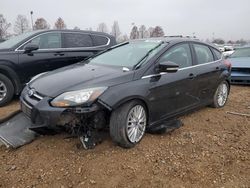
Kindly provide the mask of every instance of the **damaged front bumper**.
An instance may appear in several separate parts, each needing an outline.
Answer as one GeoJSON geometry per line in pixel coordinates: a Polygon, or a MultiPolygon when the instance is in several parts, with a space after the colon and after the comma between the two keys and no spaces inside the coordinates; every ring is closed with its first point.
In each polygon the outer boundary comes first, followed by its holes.
{"type": "MultiPolygon", "coordinates": [[[[106,106],[105,108],[102,103],[96,102],[90,106],[69,108],[63,108],[53,107],[49,104],[52,98],[42,96],[36,93],[36,94],[30,96],[27,91],[26,93],[24,90],[20,98],[22,112],[31,120],[31,125],[30,129],[36,129],[46,127],[50,128],[54,128],[57,126],[61,126],[70,125],[74,126],[77,124],[83,124],[82,120],[92,116],[92,118],[97,126],[101,123],[94,119],[97,114],[106,110],[108,110],[106,106]]],[[[98,116],[100,122],[105,117],[99,118],[98,116]]],[[[92,123],[88,121],[89,125],[92,123]]]]}

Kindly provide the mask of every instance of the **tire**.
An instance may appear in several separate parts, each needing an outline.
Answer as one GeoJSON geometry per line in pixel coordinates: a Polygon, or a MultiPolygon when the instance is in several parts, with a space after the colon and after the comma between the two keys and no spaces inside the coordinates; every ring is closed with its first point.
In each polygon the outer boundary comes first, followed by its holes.
{"type": "Polygon", "coordinates": [[[145,105],[142,102],[135,100],[124,104],[114,111],[112,112],[110,120],[110,135],[113,141],[114,142],[120,146],[124,148],[131,148],[141,141],[145,133],[148,117],[147,118],[147,113],[145,105]],[[138,110],[138,116],[135,115],[138,110]],[[132,116],[133,113],[135,113],[133,117],[132,116]]]}
{"type": "Polygon", "coordinates": [[[11,101],[14,95],[14,87],[12,82],[9,78],[2,74],[0,74],[0,107],[4,106],[5,105],[11,101]]]}
{"type": "Polygon", "coordinates": [[[213,102],[211,106],[215,108],[220,108],[224,107],[227,101],[229,93],[229,86],[228,82],[224,81],[222,82],[221,82],[217,88],[213,98],[213,102]]]}

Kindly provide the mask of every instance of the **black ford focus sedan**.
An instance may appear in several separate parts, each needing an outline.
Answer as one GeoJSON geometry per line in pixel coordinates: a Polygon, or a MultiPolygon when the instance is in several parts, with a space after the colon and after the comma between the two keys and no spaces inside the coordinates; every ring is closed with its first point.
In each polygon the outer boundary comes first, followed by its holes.
{"type": "Polygon", "coordinates": [[[79,131],[78,134],[84,134],[106,128],[109,128],[112,140],[119,145],[126,148],[130,148],[140,142],[146,131],[158,126],[167,121],[194,110],[203,106],[209,105],[214,107],[219,108],[224,106],[228,98],[230,87],[230,76],[231,66],[228,62],[224,60],[219,50],[208,44],[187,38],[169,38],[146,39],[130,41],[110,48],[105,51],[82,62],[34,77],[27,85],[23,91],[21,97],[21,104],[22,110],[32,122],[31,130],[40,130],[44,128],[50,129],[62,126],[70,127],[79,131]]]}

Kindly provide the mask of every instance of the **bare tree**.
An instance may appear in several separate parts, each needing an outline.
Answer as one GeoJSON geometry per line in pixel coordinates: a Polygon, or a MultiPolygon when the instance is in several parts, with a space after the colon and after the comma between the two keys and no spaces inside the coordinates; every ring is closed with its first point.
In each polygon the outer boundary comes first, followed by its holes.
{"type": "Polygon", "coordinates": [[[92,27],[90,27],[88,28],[84,29],[88,31],[93,31],[92,27]]]}
{"type": "Polygon", "coordinates": [[[139,38],[146,38],[147,37],[146,34],[147,36],[147,31],[145,25],[141,25],[139,29],[139,38]]]}
{"type": "Polygon", "coordinates": [[[164,35],[164,31],[163,31],[162,27],[158,26],[156,26],[153,31],[152,33],[152,37],[163,37],[164,35]]]}
{"type": "Polygon", "coordinates": [[[154,27],[149,27],[148,30],[149,37],[153,37],[153,35],[154,27]]]}
{"type": "Polygon", "coordinates": [[[118,38],[121,34],[121,32],[119,26],[118,21],[114,21],[113,26],[112,24],[112,28],[111,35],[113,35],[117,40],[118,38]]]}
{"type": "Polygon", "coordinates": [[[66,29],[66,25],[64,21],[60,16],[55,23],[54,28],[57,29],[66,29]]]}
{"type": "Polygon", "coordinates": [[[50,27],[46,20],[43,18],[39,18],[35,21],[34,28],[35,30],[44,29],[49,29],[50,27]]]}
{"type": "Polygon", "coordinates": [[[225,44],[225,41],[223,39],[217,38],[219,39],[215,39],[211,42],[213,43],[220,44],[225,44]]]}
{"type": "Polygon", "coordinates": [[[104,23],[100,23],[98,26],[97,31],[101,32],[108,33],[108,29],[107,25],[103,22],[104,23]]]}
{"type": "Polygon", "coordinates": [[[7,21],[1,13],[0,16],[0,39],[4,39],[7,38],[8,34],[8,29],[10,28],[11,24],[7,22],[7,21]]]}
{"type": "Polygon", "coordinates": [[[76,26],[72,29],[76,30],[80,30],[81,29],[77,26],[76,26]]]}
{"type": "Polygon", "coordinates": [[[129,40],[128,36],[126,34],[124,35],[120,35],[117,40],[118,43],[121,43],[129,40]]]}
{"type": "Polygon", "coordinates": [[[17,34],[21,34],[28,31],[30,29],[28,20],[26,16],[24,15],[18,15],[15,22],[14,29],[15,33],[17,34]]]}
{"type": "Polygon", "coordinates": [[[130,34],[130,39],[138,39],[139,37],[139,32],[137,26],[133,26],[133,27],[130,34]]]}

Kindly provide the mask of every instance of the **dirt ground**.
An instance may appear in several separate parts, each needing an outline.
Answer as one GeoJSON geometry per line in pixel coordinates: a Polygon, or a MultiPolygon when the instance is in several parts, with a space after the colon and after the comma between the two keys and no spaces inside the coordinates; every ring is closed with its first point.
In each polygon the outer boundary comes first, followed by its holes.
{"type": "MultiPolygon", "coordinates": [[[[250,118],[235,115],[227,114],[227,111],[237,112],[250,114],[250,87],[233,86],[231,91],[230,98],[226,106],[222,109],[205,108],[189,115],[183,117],[184,126],[170,134],[158,135],[153,135],[147,134],[139,145],[132,149],[126,150],[114,145],[109,138],[92,150],[77,149],[78,139],[65,139],[66,135],[48,136],[41,137],[31,143],[16,150],[9,150],[2,146],[0,148],[0,187],[84,187],[202,187],[226,187],[245,188],[250,187],[250,118]]],[[[17,102],[14,102],[10,105],[0,109],[0,118],[6,115],[18,108],[17,102]]]]}

